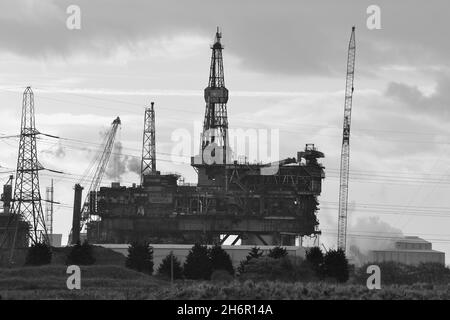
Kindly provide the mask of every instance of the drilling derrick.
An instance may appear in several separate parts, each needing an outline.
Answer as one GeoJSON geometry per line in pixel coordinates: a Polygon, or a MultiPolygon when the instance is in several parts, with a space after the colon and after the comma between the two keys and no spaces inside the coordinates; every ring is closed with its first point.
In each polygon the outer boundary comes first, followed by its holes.
{"type": "Polygon", "coordinates": [[[145,109],[144,125],[143,140],[142,155],[141,166],[141,186],[144,181],[144,175],[156,174],[156,157],[155,134],[155,121],[154,102],[151,102],[151,106],[145,109]]]}
{"type": "Polygon", "coordinates": [[[354,80],[355,52],[356,48],[355,43],[355,27],[352,27],[352,31],[348,49],[346,84],[344,110],[343,137],[341,153],[340,176],[339,208],[338,225],[338,248],[346,251],[347,218],[348,191],[349,171],[350,141],[350,128],[351,120],[352,100],[354,88],[353,84],[354,80]]]}
{"type": "Polygon", "coordinates": [[[228,92],[225,86],[222,53],[223,47],[221,43],[222,34],[217,27],[214,44],[211,48],[212,52],[208,87],[204,91],[204,95],[206,106],[202,137],[201,146],[201,154],[203,162],[210,164],[217,163],[226,164],[229,151],[227,132],[228,128],[227,110],[228,92]],[[222,154],[215,154],[219,152],[222,154]]]}
{"type": "Polygon", "coordinates": [[[11,211],[29,223],[31,228],[29,233],[29,237],[32,243],[44,242],[49,242],[41,201],[41,197],[39,185],[39,177],[38,172],[44,168],[37,160],[36,135],[40,133],[35,129],[34,102],[34,96],[30,87],[27,87],[23,95],[23,99],[21,125],[21,129],[14,194],[12,207],[11,211]]]}

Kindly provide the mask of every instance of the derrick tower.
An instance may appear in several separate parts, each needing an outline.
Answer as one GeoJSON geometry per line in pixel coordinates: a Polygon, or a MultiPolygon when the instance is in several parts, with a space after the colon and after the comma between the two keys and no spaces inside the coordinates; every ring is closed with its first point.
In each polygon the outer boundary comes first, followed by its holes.
{"type": "Polygon", "coordinates": [[[225,86],[222,52],[223,48],[221,42],[222,34],[217,27],[214,44],[211,46],[212,52],[208,87],[204,91],[204,95],[206,106],[201,145],[201,153],[203,161],[209,164],[218,163],[225,164],[229,156],[228,129],[227,107],[228,95],[228,91],[225,86]]]}
{"type": "Polygon", "coordinates": [[[152,174],[156,174],[156,158],[155,135],[155,121],[154,102],[151,102],[151,106],[146,108],[145,109],[144,123],[143,140],[142,154],[141,165],[141,184],[143,183],[144,175],[152,174]]]}

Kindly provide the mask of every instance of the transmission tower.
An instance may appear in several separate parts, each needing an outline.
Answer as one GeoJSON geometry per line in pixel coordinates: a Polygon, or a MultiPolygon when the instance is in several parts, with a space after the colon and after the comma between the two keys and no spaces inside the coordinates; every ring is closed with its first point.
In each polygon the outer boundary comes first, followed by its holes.
{"type": "Polygon", "coordinates": [[[154,102],[151,102],[151,106],[145,109],[144,123],[143,140],[142,154],[141,165],[141,186],[143,183],[144,175],[152,174],[156,174],[156,157],[155,134],[155,121],[154,102]]]}
{"type": "Polygon", "coordinates": [[[343,133],[343,137],[341,153],[340,176],[339,208],[338,225],[338,248],[346,251],[347,220],[348,190],[349,172],[350,148],[350,128],[351,120],[352,100],[354,88],[354,77],[355,55],[356,50],[355,41],[355,27],[353,26],[348,48],[346,83],[345,95],[344,112],[343,133]]]}
{"type": "Polygon", "coordinates": [[[222,35],[217,27],[214,44],[211,48],[212,52],[208,87],[204,91],[204,95],[206,106],[201,145],[201,155],[209,155],[215,158],[215,154],[216,150],[221,150],[223,157],[223,163],[226,163],[229,149],[228,139],[227,135],[228,131],[227,106],[228,96],[228,91],[225,86],[222,52],[223,48],[221,41],[222,35]],[[208,146],[211,154],[204,152],[208,146]]]}
{"type": "Polygon", "coordinates": [[[36,136],[40,132],[35,129],[34,100],[34,96],[30,87],[27,87],[23,94],[23,98],[20,139],[13,202],[11,210],[14,214],[18,215],[30,224],[30,228],[29,237],[32,243],[45,242],[49,243],[48,235],[41,203],[41,197],[39,185],[39,171],[44,169],[37,159],[36,136]]]}

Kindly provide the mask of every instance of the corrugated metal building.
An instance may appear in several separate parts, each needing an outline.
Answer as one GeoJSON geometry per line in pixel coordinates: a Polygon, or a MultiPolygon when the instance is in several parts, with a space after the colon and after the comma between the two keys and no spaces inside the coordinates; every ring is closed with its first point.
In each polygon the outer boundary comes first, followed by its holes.
{"type": "Polygon", "coordinates": [[[415,236],[408,236],[395,241],[395,248],[386,250],[374,250],[369,253],[369,262],[381,262],[392,261],[412,265],[417,265],[423,262],[432,262],[445,264],[445,253],[438,251],[432,249],[432,243],[415,236]]]}

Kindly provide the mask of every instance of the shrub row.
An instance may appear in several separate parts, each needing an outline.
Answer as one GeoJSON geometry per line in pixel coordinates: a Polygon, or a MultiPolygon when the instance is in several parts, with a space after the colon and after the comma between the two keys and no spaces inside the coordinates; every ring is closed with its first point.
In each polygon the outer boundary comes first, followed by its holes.
{"type": "Polygon", "coordinates": [[[246,280],[248,279],[262,281],[262,280],[297,281],[309,282],[319,280],[346,282],[349,277],[349,266],[345,254],[342,250],[330,250],[323,254],[320,248],[316,247],[310,248],[306,254],[306,260],[296,257],[289,257],[286,252],[280,254],[280,248],[275,248],[265,256],[262,253],[259,249],[254,247],[244,261],[242,261],[238,269],[240,273],[240,278],[246,280]]]}
{"type": "MultiPolygon", "coordinates": [[[[200,244],[195,244],[190,251],[183,266],[172,252],[163,259],[156,273],[165,278],[181,279],[182,278],[198,280],[208,280],[212,278],[217,279],[234,276],[234,270],[230,256],[224,251],[220,245],[216,245],[209,249],[205,246],[200,244]]],[[[149,274],[153,274],[153,253],[152,249],[148,243],[140,243],[136,242],[131,244],[128,250],[128,256],[126,262],[126,267],[149,274]]]]}
{"type": "MultiPolygon", "coordinates": [[[[43,265],[50,264],[52,259],[52,252],[50,246],[45,243],[36,243],[31,245],[28,249],[25,261],[25,266],[38,266],[43,265]]],[[[86,241],[82,244],[78,243],[72,247],[66,258],[66,264],[69,265],[75,264],[78,265],[91,265],[95,263],[95,259],[92,252],[92,246],[86,241]]]]}

